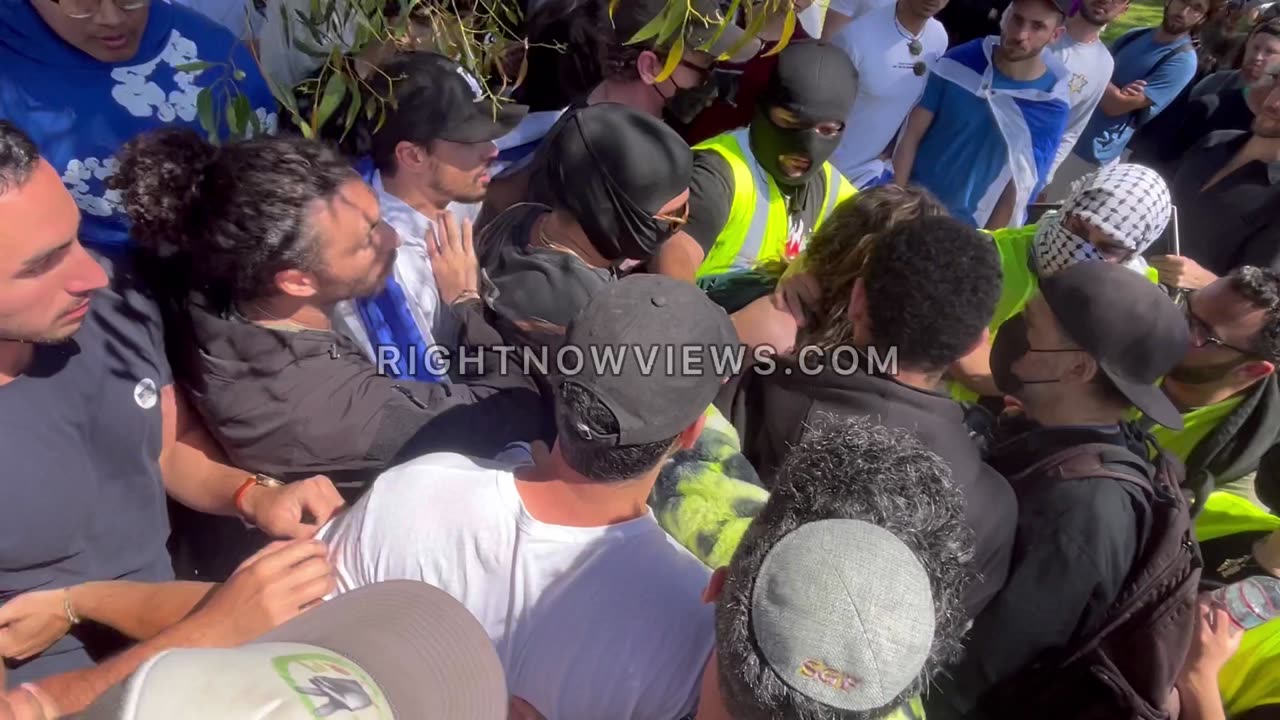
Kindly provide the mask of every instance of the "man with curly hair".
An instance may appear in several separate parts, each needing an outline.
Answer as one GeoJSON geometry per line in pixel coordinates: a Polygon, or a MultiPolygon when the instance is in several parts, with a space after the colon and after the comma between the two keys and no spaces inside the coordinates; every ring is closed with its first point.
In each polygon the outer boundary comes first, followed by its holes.
{"type": "Polygon", "coordinates": [[[947,465],[907,431],[889,429],[861,419],[829,423],[803,440],[780,470],[776,489],[743,538],[729,566],[716,570],[705,596],[716,603],[716,647],[704,671],[697,720],[786,718],[895,719],[922,718],[918,698],[939,666],[957,655],[967,619],[961,598],[972,550],[972,533],[964,522],[962,493],[950,480],[947,465]],[[875,622],[849,622],[856,617],[875,622]]]}
{"type": "Polygon", "coordinates": [[[793,355],[770,358],[746,373],[736,387],[727,387],[720,397],[722,408],[738,430],[745,454],[770,489],[776,484],[778,472],[810,430],[826,416],[867,418],[882,425],[911,431],[930,449],[943,457],[966,500],[966,521],[977,536],[974,568],[981,577],[965,591],[965,608],[975,616],[1002,585],[1009,561],[1017,505],[1006,480],[984,464],[966,426],[962,407],[936,390],[947,367],[985,341],[987,326],[1000,293],[1001,275],[998,254],[987,236],[949,217],[924,217],[902,223],[875,239],[847,300],[852,340],[833,346],[806,345],[793,355]]]}

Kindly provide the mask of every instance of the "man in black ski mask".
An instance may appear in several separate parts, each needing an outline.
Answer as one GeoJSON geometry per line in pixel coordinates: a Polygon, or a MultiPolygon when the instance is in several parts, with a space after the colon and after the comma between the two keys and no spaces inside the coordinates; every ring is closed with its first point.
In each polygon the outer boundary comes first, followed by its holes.
{"type": "Polygon", "coordinates": [[[692,153],[678,134],[655,117],[620,104],[605,103],[588,106],[563,118],[548,139],[544,194],[548,204],[521,203],[508,208],[481,231],[476,247],[484,274],[486,300],[497,316],[496,326],[508,342],[555,351],[562,342],[563,329],[596,290],[615,279],[619,265],[627,261],[646,261],[687,219],[692,153]]]}
{"type": "Polygon", "coordinates": [[[827,161],[841,140],[857,89],[856,69],[845,53],[832,45],[809,41],[789,45],[780,55],[749,127],[726,133],[696,146],[688,225],[660,253],[654,268],[665,274],[690,281],[732,270],[746,269],[768,260],[797,257],[811,234],[840,202],[856,191],[827,161]]]}

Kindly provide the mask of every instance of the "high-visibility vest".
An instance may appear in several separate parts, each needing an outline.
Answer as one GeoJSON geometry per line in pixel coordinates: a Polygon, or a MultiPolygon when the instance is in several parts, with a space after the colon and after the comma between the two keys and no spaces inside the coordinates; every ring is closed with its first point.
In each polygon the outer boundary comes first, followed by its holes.
{"type": "MultiPolygon", "coordinates": [[[[733,269],[748,269],[758,264],[784,255],[788,238],[789,222],[787,203],[775,181],[758,163],[751,152],[747,128],[719,135],[695,146],[695,150],[714,152],[723,157],[731,169],[734,191],[729,215],[723,228],[696,273],[697,278],[720,273],[733,269]]],[[[814,231],[839,203],[857,193],[856,189],[828,161],[823,167],[826,191],[814,231]]]]}
{"type": "MultiPolygon", "coordinates": [[[[1002,283],[1001,294],[989,326],[990,342],[993,342],[999,328],[1005,321],[1022,311],[1039,287],[1039,278],[1030,266],[1030,260],[1038,225],[1028,225],[1022,227],[983,231],[991,235],[999,254],[1002,267],[1002,283]]],[[[957,381],[951,381],[948,385],[952,398],[958,402],[977,402],[979,395],[957,381]]],[[[1152,283],[1158,283],[1158,271],[1149,265],[1144,274],[1152,283]]]]}
{"type": "MultiPolygon", "coordinates": [[[[1275,619],[1244,633],[1240,647],[1219,673],[1219,688],[1228,718],[1241,716],[1249,710],[1270,705],[1280,705],[1280,619],[1275,619]]],[[[1196,537],[1202,542],[1240,533],[1280,530],[1280,518],[1268,513],[1248,500],[1222,491],[1211,493],[1195,523],[1196,537]]]]}

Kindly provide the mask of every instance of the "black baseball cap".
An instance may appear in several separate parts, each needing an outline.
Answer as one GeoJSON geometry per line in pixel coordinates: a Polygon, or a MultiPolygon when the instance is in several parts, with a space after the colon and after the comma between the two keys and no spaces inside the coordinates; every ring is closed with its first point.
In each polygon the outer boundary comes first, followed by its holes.
{"type": "MultiPolygon", "coordinates": [[[[736,24],[736,18],[727,18],[721,4],[715,0],[692,0],[685,28],[686,51],[699,49],[711,42],[706,52],[719,59],[734,63],[746,62],[756,55],[762,47],[761,43],[754,41],[742,42],[747,33],[736,24]],[[731,55],[727,54],[736,47],[741,46],[731,55]]],[[[668,0],[622,0],[612,12],[612,19],[616,42],[626,43],[648,24],[663,13],[668,4],[668,0]]]]}
{"type": "MultiPolygon", "coordinates": [[[[620,433],[604,437],[584,427],[579,430],[582,439],[609,439],[613,446],[641,445],[670,439],[688,428],[708,409],[733,366],[715,360],[733,358],[742,346],[727,313],[693,284],[658,275],[631,275],[596,292],[567,327],[565,346],[579,349],[584,357],[580,372],[560,376],[559,383],[572,383],[590,392],[611,410],[617,421],[620,433]],[[622,352],[622,364],[595,362],[592,354],[615,348],[622,352]]],[[[561,372],[566,372],[565,362],[560,363],[561,372]]]]}
{"type": "Polygon", "coordinates": [[[391,92],[396,102],[388,105],[386,121],[374,136],[385,136],[394,141],[408,140],[421,143],[436,139],[459,143],[477,143],[493,141],[507,134],[518,125],[528,112],[527,106],[496,100],[487,96],[476,78],[458,63],[443,55],[430,52],[407,52],[396,57],[381,69],[392,79],[391,92]]]}
{"type": "Polygon", "coordinates": [[[1190,346],[1191,339],[1185,315],[1160,287],[1127,267],[1102,261],[1087,261],[1075,264],[1040,281],[1040,290],[1058,322],[1068,335],[1097,361],[1101,369],[1123,395],[1146,416],[1163,426],[1176,430],[1183,428],[1181,414],[1156,383],[1180,362],[1190,346]]]}

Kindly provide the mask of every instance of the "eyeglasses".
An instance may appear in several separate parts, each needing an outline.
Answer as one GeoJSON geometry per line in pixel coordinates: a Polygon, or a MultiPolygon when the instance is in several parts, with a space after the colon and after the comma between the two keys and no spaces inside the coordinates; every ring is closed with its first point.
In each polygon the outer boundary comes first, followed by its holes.
{"type": "Polygon", "coordinates": [[[1182,304],[1186,316],[1191,337],[1192,347],[1199,349],[1210,345],[1231,350],[1246,356],[1256,356],[1255,352],[1228,343],[1218,337],[1215,330],[1204,320],[1197,315],[1192,308],[1192,299],[1195,295],[1188,295],[1182,304]]]}
{"type": "Polygon", "coordinates": [[[97,14],[103,2],[113,2],[118,9],[126,12],[138,10],[149,4],[151,0],[55,0],[60,9],[69,17],[73,19],[84,19],[92,17],[97,14]]]}

